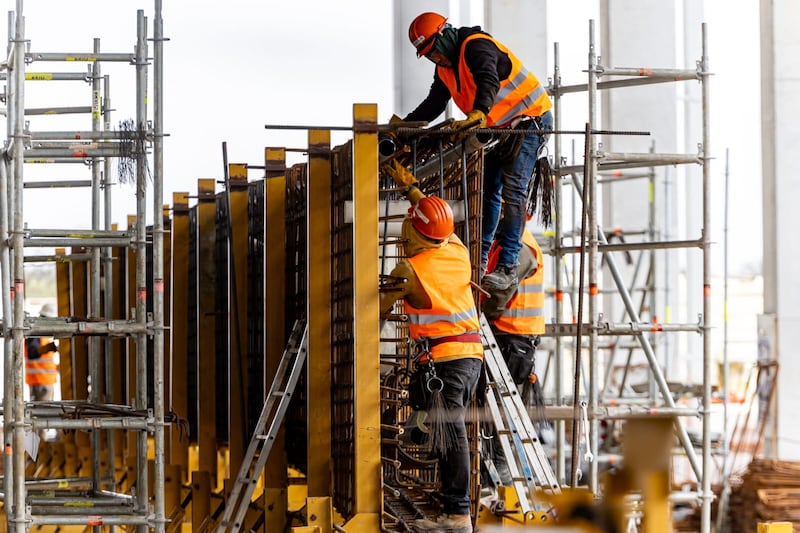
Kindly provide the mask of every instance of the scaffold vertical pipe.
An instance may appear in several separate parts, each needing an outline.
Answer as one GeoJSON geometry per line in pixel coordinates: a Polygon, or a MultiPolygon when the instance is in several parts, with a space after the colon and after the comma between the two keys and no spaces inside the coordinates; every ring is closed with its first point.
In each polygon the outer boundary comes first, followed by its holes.
{"type": "MultiPolygon", "coordinates": [[[[113,252],[111,247],[103,248],[103,265],[104,299],[103,304],[104,316],[108,319],[115,318],[113,308],[114,281],[113,252]]],[[[114,353],[114,343],[111,337],[107,336],[104,340],[105,386],[106,403],[113,403],[116,396],[115,380],[117,359],[114,353]]],[[[102,177],[104,217],[104,228],[107,232],[112,230],[111,168],[111,157],[106,157],[103,161],[103,172],[102,177]]],[[[102,106],[103,122],[103,130],[107,132],[111,130],[110,78],[106,74],[103,78],[102,106]]],[[[107,445],[108,471],[105,476],[114,484],[116,479],[116,451],[115,432],[109,431],[107,435],[107,445]]],[[[107,139],[105,143],[111,143],[107,139]]],[[[111,527],[112,533],[115,527],[111,527]]]]}
{"type": "MultiPolygon", "coordinates": [[[[8,157],[8,152],[4,150],[0,180],[2,180],[0,212],[2,219],[2,230],[0,234],[2,257],[3,322],[4,344],[4,396],[3,401],[4,413],[11,413],[13,409],[13,398],[10,392],[14,389],[13,362],[13,341],[11,332],[13,312],[11,294],[11,284],[10,229],[13,222],[10,215],[11,195],[11,184],[8,157]]],[[[3,416],[4,440],[4,472],[13,474],[13,455],[7,452],[13,449],[13,434],[10,416],[3,416]]],[[[12,72],[7,79],[7,108],[6,135],[8,139],[12,139],[14,118],[14,85],[16,78],[12,72]]],[[[5,502],[14,502],[14,476],[6,474],[3,481],[5,502]]],[[[7,34],[9,38],[7,45],[7,57],[11,57],[14,45],[11,37],[14,33],[14,13],[9,10],[7,18],[7,34]]],[[[6,519],[9,531],[11,514],[7,507],[6,519]]]]}
{"type": "Polygon", "coordinates": [[[12,331],[14,355],[13,368],[13,391],[6,391],[5,394],[12,394],[14,401],[12,420],[13,430],[13,441],[12,445],[13,463],[12,474],[14,478],[12,521],[11,528],[17,533],[24,533],[26,529],[25,446],[25,432],[24,421],[25,409],[23,392],[24,382],[24,306],[25,292],[24,288],[23,225],[22,199],[24,148],[24,113],[25,41],[23,9],[23,0],[17,0],[14,35],[13,66],[13,93],[8,100],[13,109],[13,134],[11,146],[13,177],[13,202],[11,202],[11,211],[13,218],[11,239],[13,259],[13,302],[14,306],[12,331]]]}
{"type": "MultiPolygon", "coordinates": [[[[588,210],[588,261],[589,298],[588,302],[589,348],[590,359],[589,364],[589,388],[588,395],[590,412],[595,412],[598,406],[599,354],[597,347],[598,270],[597,211],[597,155],[598,151],[597,138],[588,131],[589,159],[585,166],[589,175],[584,177],[584,186],[588,188],[584,197],[589,201],[588,210]]],[[[594,21],[590,20],[588,70],[589,122],[591,130],[597,126],[597,89],[598,69],[595,45],[595,32],[594,21]]],[[[598,446],[598,420],[594,416],[588,421],[590,428],[584,428],[591,433],[586,435],[586,447],[597,458],[598,446]]],[[[598,491],[598,462],[593,460],[590,464],[589,491],[595,495],[598,491]]],[[[580,349],[580,340],[578,340],[576,349],[580,349]]],[[[572,400],[578,402],[578,397],[572,400]]]]}
{"type": "MultiPolygon", "coordinates": [[[[136,190],[136,265],[135,269],[136,283],[136,323],[144,328],[147,322],[146,237],[146,206],[147,164],[143,135],[147,116],[146,102],[147,86],[146,68],[147,64],[147,26],[143,11],[137,10],[136,76],[136,118],[135,122],[136,190]]],[[[143,513],[148,507],[148,474],[147,451],[147,433],[143,431],[137,433],[136,440],[137,482],[136,491],[138,510],[143,513]]],[[[136,333],[136,408],[142,410],[148,409],[147,384],[147,335],[143,333],[136,333]]],[[[137,533],[147,533],[147,525],[137,525],[137,533]]]]}
{"type": "MultiPolygon", "coordinates": [[[[100,247],[93,247],[91,251],[90,272],[91,282],[90,286],[91,302],[88,318],[99,318],[103,315],[100,311],[101,302],[100,247]]],[[[88,339],[89,347],[89,370],[92,383],[89,402],[95,404],[100,403],[101,399],[100,374],[100,338],[92,336],[88,339]]],[[[94,61],[91,67],[91,87],[92,109],[91,113],[92,131],[99,132],[101,125],[101,99],[100,95],[101,71],[99,61],[94,61]]],[[[93,231],[100,231],[100,165],[97,158],[91,158],[91,226],[93,231]]],[[[102,430],[96,428],[91,431],[92,485],[96,490],[101,488],[101,462],[100,451],[102,430]]],[[[96,55],[100,52],[100,40],[95,38],[93,42],[93,50],[96,55]]],[[[91,529],[96,533],[100,533],[102,527],[97,525],[91,529]]]]}
{"type": "Polygon", "coordinates": [[[153,196],[154,200],[153,249],[153,293],[154,407],[155,424],[154,435],[154,472],[155,528],[158,533],[165,532],[165,490],[164,437],[165,433],[164,408],[164,286],[164,218],[162,214],[163,198],[163,35],[162,0],[155,0],[154,15],[154,154],[153,196]]]}
{"type": "Polygon", "coordinates": [[[710,355],[711,351],[709,318],[711,310],[711,273],[710,252],[710,144],[709,107],[710,103],[707,31],[706,24],[702,23],[702,58],[699,66],[702,92],[702,126],[703,144],[702,148],[703,174],[703,224],[702,237],[703,265],[703,318],[702,322],[703,340],[703,438],[703,455],[701,533],[709,533],[711,520],[711,503],[714,497],[711,491],[710,476],[711,455],[710,424],[711,392],[711,366],[710,355]]]}
{"type": "MultiPolygon", "coordinates": [[[[562,284],[561,265],[563,257],[561,250],[563,235],[562,213],[563,193],[561,183],[561,144],[562,140],[560,135],[553,135],[554,142],[555,198],[554,248],[556,252],[553,259],[553,271],[555,287],[554,318],[555,323],[563,323],[563,294],[564,288],[562,284]]],[[[557,132],[561,129],[561,96],[559,90],[561,82],[559,44],[554,42],[554,73],[552,81],[553,90],[554,120],[554,127],[557,132]]],[[[564,405],[563,379],[564,368],[562,336],[555,336],[554,367],[556,405],[564,405]]],[[[564,484],[566,480],[565,437],[565,421],[558,419],[556,423],[556,474],[560,483],[564,484]]]]}

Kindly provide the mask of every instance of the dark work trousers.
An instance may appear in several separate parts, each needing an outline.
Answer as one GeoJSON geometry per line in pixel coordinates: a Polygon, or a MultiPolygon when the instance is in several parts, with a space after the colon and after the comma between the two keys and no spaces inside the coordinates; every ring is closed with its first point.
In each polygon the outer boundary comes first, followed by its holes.
{"type": "Polygon", "coordinates": [[[466,408],[474,396],[483,364],[482,360],[474,358],[466,358],[442,363],[435,363],[437,376],[441,378],[444,384],[443,391],[444,400],[451,426],[452,434],[456,436],[455,446],[447,451],[446,455],[438,457],[439,462],[443,510],[444,514],[470,514],[470,463],[469,448],[466,431],[466,408]]]}

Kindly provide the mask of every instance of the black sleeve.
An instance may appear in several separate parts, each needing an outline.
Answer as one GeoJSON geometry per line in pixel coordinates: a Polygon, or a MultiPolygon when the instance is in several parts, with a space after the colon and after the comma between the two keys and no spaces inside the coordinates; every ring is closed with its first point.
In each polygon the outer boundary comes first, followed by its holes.
{"type": "Polygon", "coordinates": [[[39,352],[40,344],[40,338],[36,337],[25,338],[25,343],[28,359],[36,359],[40,357],[41,353],[39,352]]]}
{"type": "Polygon", "coordinates": [[[451,97],[448,89],[438,76],[434,76],[434,80],[426,97],[413,111],[406,116],[403,120],[408,121],[425,121],[430,122],[443,113],[451,97]]]}
{"type": "Polygon", "coordinates": [[[484,38],[476,38],[467,43],[464,50],[464,58],[473,76],[476,86],[476,94],[473,109],[478,109],[487,114],[493,105],[499,88],[502,71],[505,71],[504,79],[510,71],[510,61],[507,56],[500,51],[492,41],[484,38]]]}

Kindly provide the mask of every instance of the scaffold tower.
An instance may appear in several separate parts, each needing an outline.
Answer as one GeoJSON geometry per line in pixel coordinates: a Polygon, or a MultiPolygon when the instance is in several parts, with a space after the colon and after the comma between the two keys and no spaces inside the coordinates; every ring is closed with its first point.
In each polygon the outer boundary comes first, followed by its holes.
{"type": "Polygon", "coordinates": [[[17,0],[15,11],[10,13],[8,58],[4,67],[7,138],[0,167],[0,215],[4,359],[4,501],[9,531],[23,532],[38,525],[83,525],[95,530],[129,525],[140,531],[164,531],[164,446],[166,430],[164,392],[165,281],[162,155],[163,125],[163,25],[160,0],[154,0],[153,33],[148,35],[148,19],[143,10],[136,11],[136,37],[130,52],[102,52],[98,38],[89,52],[40,51],[26,39],[23,0],[17,0]],[[70,229],[55,217],[50,228],[30,228],[26,222],[26,189],[82,186],[91,190],[86,202],[90,229],[70,229]],[[51,337],[59,342],[62,381],[60,401],[25,401],[26,338],[51,337]],[[27,316],[25,306],[25,263],[55,262],[59,289],[57,317],[27,316]],[[27,83],[61,84],[87,82],[89,106],[76,105],[43,109],[26,107],[25,90],[27,83]],[[128,64],[135,72],[135,116],[114,126],[111,120],[111,77],[101,71],[103,64],[128,64]],[[117,230],[111,218],[112,169],[116,163],[117,179],[135,182],[136,213],[125,230],[117,230]],[[82,162],[91,172],[91,180],[26,181],[27,171],[33,164],[58,166],[82,162]],[[29,118],[35,115],[75,115],[90,117],[84,130],[31,130],[29,118]],[[53,468],[49,477],[30,471],[28,455],[35,463],[38,453],[64,455],[63,467],[53,468]],[[88,72],[35,72],[31,65],[88,63],[88,72]],[[50,443],[38,437],[54,430],[60,433],[59,442],[50,443]],[[153,210],[146,207],[148,187],[152,186],[153,210]],[[52,250],[56,252],[34,255],[32,250],[52,250]],[[153,95],[148,98],[151,72],[153,95]]]}

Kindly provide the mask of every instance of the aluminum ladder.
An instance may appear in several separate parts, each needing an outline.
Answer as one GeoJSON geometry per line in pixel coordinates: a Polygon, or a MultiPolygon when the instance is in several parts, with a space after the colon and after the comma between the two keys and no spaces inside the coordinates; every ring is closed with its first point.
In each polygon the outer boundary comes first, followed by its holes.
{"type": "Polygon", "coordinates": [[[236,532],[241,531],[244,519],[259,477],[264,468],[272,446],[282,423],[303,368],[307,355],[307,322],[298,319],[295,323],[267,396],[252,438],[224,510],[223,515],[216,529],[216,533],[236,532]]]}
{"type": "Polygon", "coordinates": [[[498,438],[512,478],[512,485],[517,494],[521,510],[528,519],[536,513],[550,512],[551,506],[537,500],[536,493],[555,494],[561,492],[560,484],[551,466],[526,407],[509,371],[504,358],[486,318],[481,314],[480,322],[486,368],[488,372],[486,403],[492,422],[496,430],[494,438],[498,438]]]}

